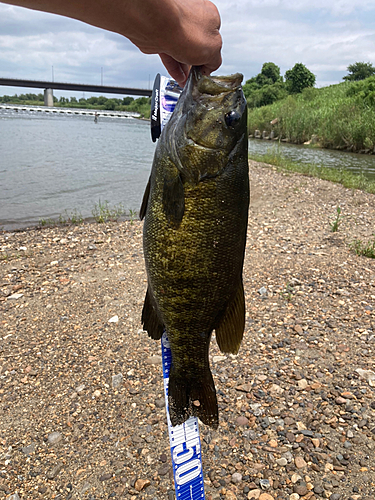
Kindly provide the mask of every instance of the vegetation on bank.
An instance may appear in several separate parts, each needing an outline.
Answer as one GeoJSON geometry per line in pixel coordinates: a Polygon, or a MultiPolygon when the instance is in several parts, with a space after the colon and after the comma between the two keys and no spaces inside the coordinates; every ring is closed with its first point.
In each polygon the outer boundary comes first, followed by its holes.
{"type": "Polygon", "coordinates": [[[250,110],[248,119],[249,129],[249,134],[254,134],[255,130],[266,131],[269,135],[273,131],[274,136],[292,143],[300,144],[314,139],[318,146],[334,149],[344,149],[353,151],[369,153],[375,150],[375,75],[364,80],[356,82],[349,81],[323,88],[305,88],[300,94],[290,95],[284,99],[267,106],[250,110]]]}
{"type": "Polygon", "coordinates": [[[342,169],[323,167],[313,164],[301,163],[297,163],[290,160],[283,156],[276,147],[270,148],[267,153],[263,155],[249,154],[250,159],[275,166],[278,170],[299,173],[307,176],[314,177],[340,184],[349,189],[358,189],[370,193],[375,194],[375,182],[368,179],[364,174],[360,173],[358,174],[342,169]]]}
{"type": "MultiPolygon", "coordinates": [[[[137,215],[137,211],[129,209],[128,214],[121,203],[112,207],[106,199],[103,203],[100,199],[99,202],[94,204],[94,206],[91,211],[94,220],[98,223],[115,222],[122,218],[126,218],[133,222],[137,215]]],[[[83,224],[84,219],[81,213],[76,209],[74,209],[69,212],[65,210],[64,214],[60,214],[57,219],[49,218],[46,219],[42,218],[39,219],[39,226],[54,226],[72,224],[72,225],[83,224]]]]}
{"type": "MultiPolygon", "coordinates": [[[[69,97],[71,98],[61,97],[58,99],[54,96],[54,106],[58,107],[75,108],[99,110],[126,111],[138,112],[139,113],[146,118],[150,118],[151,99],[147,97],[142,97],[135,99],[129,96],[122,98],[107,98],[103,96],[97,97],[91,97],[87,99],[83,98],[69,97]]],[[[42,93],[36,94],[27,93],[18,95],[8,96],[9,95],[0,96],[0,103],[5,103],[29,105],[42,106],[44,105],[44,97],[42,93]]]]}

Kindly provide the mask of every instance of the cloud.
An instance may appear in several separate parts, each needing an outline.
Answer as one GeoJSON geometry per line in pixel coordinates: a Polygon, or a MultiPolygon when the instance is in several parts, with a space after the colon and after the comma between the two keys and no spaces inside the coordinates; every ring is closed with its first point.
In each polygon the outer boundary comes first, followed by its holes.
{"type": "MultiPolygon", "coordinates": [[[[264,62],[271,61],[280,66],[282,74],[297,62],[303,62],[316,76],[318,86],[339,82],[346,73],[347,66],[356,61],[369,61],[375,64],[375,2],[362,0],[338,0],[334,2],[303,0],[216,0],[222,18],[223,52],[223,64],[217,73],[224,74],[242,71],[247,79],[258,73],[264,62]]],[[[157,72],[166,73],[157,56],[143,54],[125,38],[117,34],[96,28],[75,20],[0,3],[0,76],[7,77],[47,80],[51,79],[53,65],[55,81],[67,81],[99,84],[101,80],[101,68],[103,68],[104,84],[148,88],[157,72]]],[[[5,89],[0,89],[0,94],[5,93],[5,89]]],[[[13,88],[13,93],[21,91],[13,88]]]]}

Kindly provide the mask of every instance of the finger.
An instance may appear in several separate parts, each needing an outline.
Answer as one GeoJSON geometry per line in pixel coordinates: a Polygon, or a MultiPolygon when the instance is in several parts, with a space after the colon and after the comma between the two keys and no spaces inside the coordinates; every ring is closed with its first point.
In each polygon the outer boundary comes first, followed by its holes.
{"type": "Polygon", "coordinates": [[[172,57],[164,53],[159,54],[162,61],[170,76],[182,87],[184,86],[188,77],[190,69],[190,66],[186,64],[178,62],[172,57]]]}

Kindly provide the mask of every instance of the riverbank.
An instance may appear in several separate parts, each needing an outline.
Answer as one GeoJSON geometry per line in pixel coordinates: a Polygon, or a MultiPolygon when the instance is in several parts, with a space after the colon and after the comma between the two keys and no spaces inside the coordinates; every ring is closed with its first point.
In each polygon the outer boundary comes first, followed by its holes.
{"type": "MultiPolygon", "coordinates": [[[[247,312],[245,337],[238,356],[221,356],[214,340],[211,347],[211,361],[220,407],[220,426],[216,432],[201,424],[203,461],[207,499],[318,500],[322,498],[372,500],[375,495],[375,423],[374,382],[367,380],[375,370],[374,355],[375,305],[375,260],[356,255],[348,245],[355,239],[369,241],[375,228],[375,196],[315,178],[284,172],[251,161],[251,202],[244,276],[247,312]],[[337,232],[330,231],[340,205],[343,219],[337,232]]],[[[1,262],[0,405],[0,499],[17,492],[21,500],[43,498],[68,499],[94,498],[157,499],[172,498],[171,465],[163,397],[163,387],[159,345],[141,331],[140,317],[146,286],[142,249],[142,222],[118,222],[0,233],[1,262]]]]}
{"type": "Polygon", "coordinates": [[[313,143],[325,148],[336,149],[371,154],[375,154],[375,120],[374,93],[375,77],[371,77],[359,82],[346,82],[322,88],[305,88],[301,94],[292,95],[271,105],[250,109],[248,118],[249,134],[253,136],[271,136],[294,144],[313,143]]]}

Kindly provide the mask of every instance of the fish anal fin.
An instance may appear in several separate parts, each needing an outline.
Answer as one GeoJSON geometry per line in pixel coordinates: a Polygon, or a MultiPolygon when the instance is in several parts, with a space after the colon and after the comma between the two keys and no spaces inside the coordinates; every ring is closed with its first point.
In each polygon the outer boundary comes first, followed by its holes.
{"type": "Polygon", "coordinates": [[[141,219],[142,221],[146,214],[149,196],[150,194],[150,189],[151,179],[149,178],[143,197],[143,198],[140,210],[140,221],[141,219]]]}
{"type": "Polygon", "coordinates": [[[233,300],[229,303],[223,316],[220,321],[219,325],[215,328],[216,334],[216,339],[219,347],[222,352],[227,353],[237,354],[242,340],[245,324],[245,305],[243,284],[241,279],[237,292],[233,300]]]}
{"type": "Polygon", "coordinates": [[[168,222],[178,226],[181,223],[185,209],[185,198],[183,182],[180,175],[177,170],[174,172],[169,172],[169,175],[165,175],[163,190],[163,206],[168,222]]]}
{"type": "Polygon", "coordinates": [[[213,378],[209,369],[207,369],[199,380],[177,377],[172,364],[172,367],[169,378],[168,401],[170,418],[173,426],[179,425],[185,422],[189,417],[193,415],[197,417],[205,424],[215,429],[218,427],[218,409],[216,393],[213,378]]]}
{"type": "Polygon", "coordinates": [[[155,340],[160,340],[162,336],[164,329],[164,325],[162,321],[159,317],[151,292],[150,293],[149,288],[146,293],[144,304],[142,312],[142,316],[141,320],[143,325],[144,330],[146,330],[151,338],[155,340]]]}

